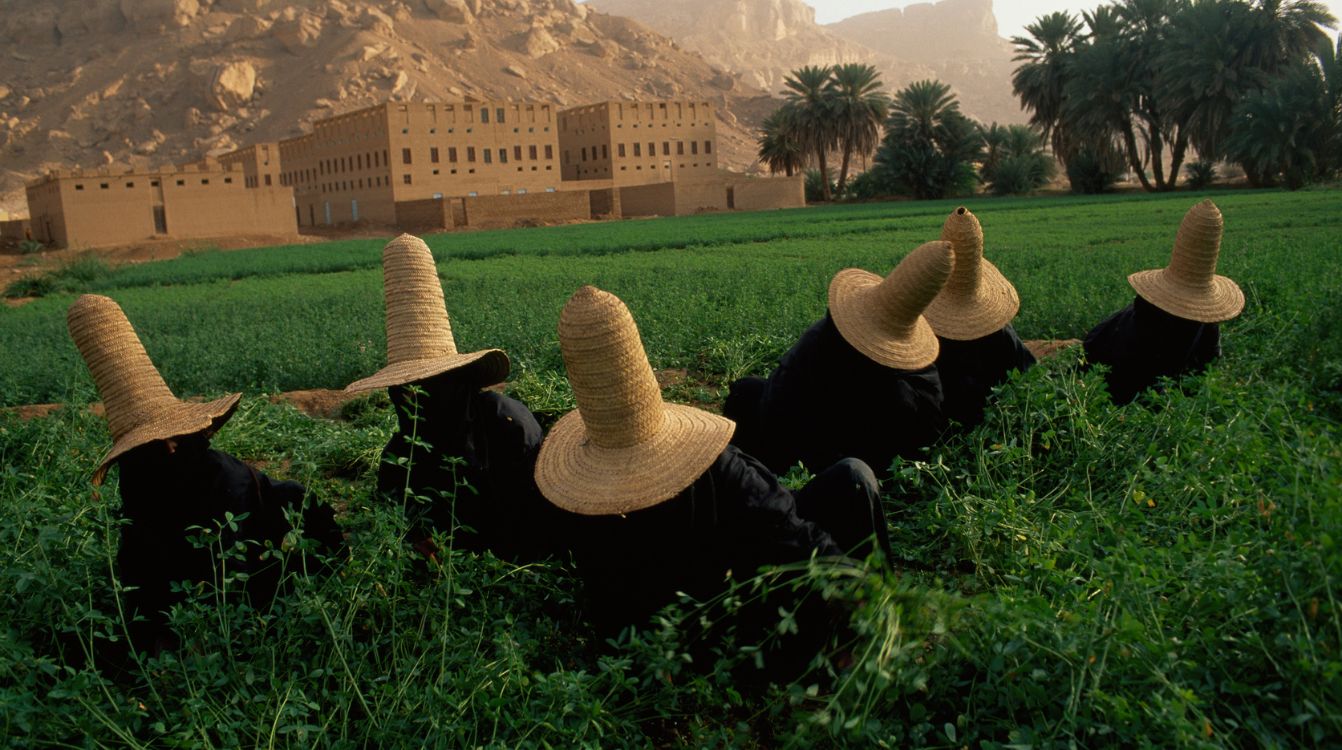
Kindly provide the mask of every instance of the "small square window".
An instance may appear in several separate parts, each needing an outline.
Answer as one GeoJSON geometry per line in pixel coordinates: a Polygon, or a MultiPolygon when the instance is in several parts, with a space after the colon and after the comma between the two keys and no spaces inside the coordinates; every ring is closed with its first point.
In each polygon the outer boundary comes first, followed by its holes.
{"type": "Polygon", "coordinates": [[[105,190],[109,189],[109,184],[107,183],[100,183],[100,189],[105,190]]]}
{"type": "Polygon", "coordinates": [[[183,179],[180,179],[176,180],[176,185],[179,186],[184,186],[185,184],[185,180],[183,179]]]}
{"type": "Polygon", "coordinates": [[[224,179],[224,183],[227,184],[232,184],[232,178],[230,177],[225,177],[224,179]]]}
{"type": "Polygon", "coordinates": [[[158,180],[154,180],[150,182],[152,188],[153,187],[159,187],[160,185],[160,181],[158,180]]]}
{"type": "Polygon", "coordinates": [[[203,185],[208,185],[209,183],[209,179],[207,178],[202,178],[201,183],[203,185]]]}
{"type": "Polygon", "coordinates": [[[402,128],[401,133],[404,134],[408,134],[408,128],[402,128]]]}
{"type": "Polygon", "coordinates": [[[131,189],[134,188],[135,184],[134,182],[128,182],[124,184],[127,189],[131,189]]]}
{"type": "Polygon", "coordinates": [[[403,183],[407,185],[412,184],[412,176],[409,174],[403,174],[403,183]]]}
{"type": "Polygon", "coordinates": [[[440,171],[440,170],[436,168],[432,170],[432,174],[435,175],[439,175],[440,171]]]}
{"type": "Polygon", "coordinates": [[[75,190],[78,191],[83,191],[84,189],[84,185],[82,184],[76,184],[75,186],[75,190]]]}

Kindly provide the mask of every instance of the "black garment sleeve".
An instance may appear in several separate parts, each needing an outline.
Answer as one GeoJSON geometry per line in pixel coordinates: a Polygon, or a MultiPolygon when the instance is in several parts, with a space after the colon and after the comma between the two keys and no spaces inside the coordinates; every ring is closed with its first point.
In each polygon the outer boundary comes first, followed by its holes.
{"type": "Polygon", "coordinates": [[[737,576],[752,576],[761,566],[782,564],[808,559],[813,551],[823,556],[844,554],[826,531],[798,516],[794,497],[761,462],[729,445],[711,469],[725,538],[723,544],[737,576]]]}

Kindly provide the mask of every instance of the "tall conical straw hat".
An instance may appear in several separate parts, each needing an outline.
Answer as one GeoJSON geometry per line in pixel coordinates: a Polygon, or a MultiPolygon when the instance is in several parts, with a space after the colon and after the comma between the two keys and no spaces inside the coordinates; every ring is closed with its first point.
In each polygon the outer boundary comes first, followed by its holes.
{"type": "Polygon", "coordinates": [[[105,408],[106,417],[114,444],[93,475],[94,484],[101,483],[111,463],[129,451],[153,441],[216,430],[231,417],[239,402],[240,394],[232,394],[208,403],[183,402],[175,397],[151,361],[135,331],[116,302],[104,296],[83,294],[69,307],[67,315],[68,329],[92,376],[105,408]]]}
{"type": "Polygon", "coordinates": [[[1169,264],[1165,268],[1138,272],[1128,276],[1129,282],[1139,295],[1160,309],[1182,318],[1204,323],[1215,323],[1233,319],[1242,311],[1244,304],[1243,293],[1234,280],[1215,274],[1223,228],[1222,214],[1212,201],[1205,200],[1190,208],[1180,224],[1169,264]]]}
{"type": "Polygon", "coordinates": [[[943,287],[952,270],[952,254],[950,242],[934,241],[920,246],[902,260],[885,278],[861,269],[845,269],[834,276],[829,288],[829,309],[837,329],[847,342],[865,356],[880,364],[897,369],[918,369],[934,363],[939,351],[939,343],[922,312],[943,287]]]}
{"type": "Polygon", "coordinates": [[[993,264],[983,257],[983,232],[977,217],[962,205],[950,214],[943,226],[941,239],[951,243],[954,259],[952,272],[944,287],[923,313],[936,334],[944,339],[959,340],[973,340],[993,333],[1003,328],[1014,318],[1019,308],[1019,297],[1014,287],[993,264]]]}
{"type": "Polygon", "coordinates": [[[558,420],[542,444],[534,474],[540,490],[556,507],[584,515],[620,514],[651,507],[674,497],[705,472],[726,447],[736,426],[732,421],[689,406],[664,403],[636,325],[625,304],[613,294],[585,285],[566,302],[558,327],[561,350],[578,408],[558,420]]]}
{"type": "Polygon", "coordinates": [[[421,239],[404,233],[384,246],[383,259],[388,365],[376,373],[348,385],[345,390],[353,392],[403,385],[473,365],[481,385],[492,385],[505,379],[509,371],[509,360],[501,349],[490,349],[463,354],[457,352],[436,266],[429,248],[421,239]]]}

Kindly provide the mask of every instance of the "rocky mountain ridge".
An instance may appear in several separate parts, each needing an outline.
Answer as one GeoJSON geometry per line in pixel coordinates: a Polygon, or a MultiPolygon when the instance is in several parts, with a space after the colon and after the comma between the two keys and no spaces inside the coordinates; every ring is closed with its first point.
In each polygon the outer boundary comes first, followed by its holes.
{"type": "Polygon", "coordinates": [[[998,35],[991,0],[948,0],[868,13],[828,25],[816,24],[814,8],[800,0],[589,0],[589,5],[606,12],[639,21],[771,93],[778,93],[788,72],[804,65],[826,65],[844,62],[865,62],[876,66],[890,92],[919,79],[938,78],[951,85],[960,95],[962,110],[981,121],[1023,122],[1025,118],[1011,92],[1011,45],[998,35]]]}
{"type": "Polygon", "coordinates": [[[53,0],[0,0],[0,181],[0,209],[25,214],[24,182],[53,167],[117,165],[149,166],[193,160],[255,142],[299,135],[312,120],[387,100],[458,100],[466,97],[548,101],[568,105],[611,98],[692,97],[713,101],[720,111],[719,148],[725,165],[744,170],[754,161],[754,124],[773,107],[760,91],[636,22],[599,13],[567,0],[53,0]]]}

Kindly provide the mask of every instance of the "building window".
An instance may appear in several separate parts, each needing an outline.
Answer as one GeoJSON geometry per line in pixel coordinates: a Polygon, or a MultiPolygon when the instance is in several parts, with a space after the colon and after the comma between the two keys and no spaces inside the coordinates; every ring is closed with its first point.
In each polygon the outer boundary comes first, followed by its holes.
{"type": "MultiPolygon", "coordinates": [[[[515,145],[514,150],[513,157],[515,161],[521,161],[523,157],[522,156],[522,147],[519,145],[515,145]]],[[[533,154],[532,152],[531,158],[535,159],[534,149],[534,145],[532,148],[533,154]]]]}
{"type": "Polygon", "coordinates": [[[456,147],[448,147],[448,161],[455,164],[458,160],[457,151],[456,147]]]}
{"type": "Polygon", "coordinates": [[[626,147],[624,143],[619,143],[621,144],[617,144],[617,156],[622,158],[626,156],[626,147]]]}
{"type": "Polygon", "coordinates": [[[150,182],[152,188],[153,187],[159,187],[160,185],[160,181],[156,180],[154,180],[150,182]]]}
{"type": "Polygon", "coordinates": [[[124,184],[127,189],[129,189],[134,188],[135,184],[134,182],[128,182],[124,184]]]}
{"type": "Polygon", "coordinates": [[[483,161],[486,165],[492,163],[492,153],[491,149],[485,148],[482,153],[483,153],[483,161]]]}
{"type": "Polygon", "coordinates": [[[587,148],[582,146],[581,151],[581,161],[586,163],[587,159],[587,148]]]}
{"type": "Polygon", "coordinates": [[[468,194],[469,197],[478,197],[478,192],[476,191],[469,191],[468,194]]]}
{"type": "MultiPolygon", "coordinates": [[[[266,186],[272,186],[272,177],[269,173],[264,176],[264,181],[266,186]]],[[[231,179],[226,179],[226,182],[231,182],[231,179]]]]}
{"type": "Polygon", "coordinates": [[[412,184],[412,178],[411,174],[407,173],[403,175],[403,183],[407,185],[412,184]]]}
{"type": "Polygon", "coordinates": [[[505,122],[505,112],[504,108],[496,108],[496,119],[497,123],[502,124],[505,122]]]}
{"type": "Polygon", "coordinates": [[[436,176],[440,174],[440,170],[437,168],[432,169],[432,174],[436,176]]]}
{"type": "Polygon", "coordinates": [[[177,179],[176,181],[176,185],[179,186],[184,186],[185,184],[185,180],[183,179],[177,179]]]}
{"type": "Polygon", "coordinates": [[[538,150],[536,145],[530,145],[528,152],[530,160],[537,160],[538,156],[538,150]]]}
{"type": "Polygon", "coordinates": [[[209,183],[209,179],[204,177],[201,181],[201,185],[208,185],[209,183]]]}
{"type": "Polygon", "coordinates": [[[475,147],[467,147],[467,162],[476,162],[476,151],[475,147]]]}
{"type": "Polygon", "coordinates": [[[502,164],[506,164],[508,160],[507,148],[498,148],[499,162],[502,164]]]}
{"type": "Polygon", "coordinates": [[[704,143],[704,150],[705,154],[712,154],[712,141],[706,140],[704,143]]]}
{"type": "Polygon", "coordinates": [[[544,150],[545,155],[545,159],[549,160],[553,160],[553,150],[551,145],[545,145],[544,150]]]}
{"type": "Polygon", "coordinates": [[[607,144],[602,144],[602,159],[609,159],[609,152],[607,144]]]}
{"type": "Polygon", "coordinates": [[[109,189],[109,184],[107,183],[100,183],[100,189],[105,190],[109,189]]]}
{"type": "Polygon", "coordinates": [[[486,107],[482,107],[480,111],[480,121],[483,125],[489,123],[489,109],[486,107]]]}
{"type": "Polygon", "coordinates": [[[670,155],[670,149],[668,141],[664,141],[662,145],[662,153],[665,157],[665,155],[670,155]]]}
{"type": "Polygon", "coordinates": [[[633,145],[633,157],[640,157],[642,154],[641,147],[642,143],[635,142],[633,145]]]}
{"type": "Polygon", "coordinates": [[[691,155],[698,155],[698,141],[691,141],[690,146],[691,144],[691,155]]]}
{"type": "Polygon", "coordinates": [[[676,151],[677,155],[684,155],[684,141],[677,141],[677,149],[676,151]]]}
{"type": "Polygon", "coordinates": [[[430,147],[430,163],[439,163],[439,149],[436,147],[430,147]]]}
{"type": "Polygon", "coordinates": [[[407,148],[402,148],[402,163],[407,165],[412,163],[411,149],[407,148]]]}
{"type": "Polygon", "coordinates": [[[78,191],[83,191],[84,189],[84,185],[82,184],[76,184],[75,186],[75,190],[78,191]]]}

